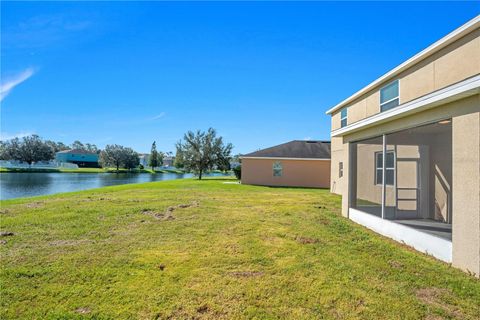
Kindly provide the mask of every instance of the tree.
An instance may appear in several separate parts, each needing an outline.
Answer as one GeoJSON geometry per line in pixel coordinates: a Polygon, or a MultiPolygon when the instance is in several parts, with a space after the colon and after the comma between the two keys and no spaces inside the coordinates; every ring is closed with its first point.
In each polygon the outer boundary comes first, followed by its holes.
{"type": "Polygon", "coordinates": [[[116,167],[117,172],[118,171],[123,162],[123,151],[124,147],[119,145],[107,145],[104,150],[100,153],[99,162],[102,166],[103,167],[113,166],[116,167]]]}
{"type": "Polygon", "coordinates": [[[75,140],[71,145],[71,149],[74,149],[86,151],[93,152],[97,153],[99,151],[96,145],[95,144],[87,143],[84,144],[78,140],[75,140]]]}
{"type": "Polygon", "coordinates": [[[10,140],[4,141],[0,141],[0,160],[13,160],[16,158],[15,154],[16,154],[18,150],[19,138],[15,138],[10,140]]]}
{"type": "Polygon", "coordinates": [[[162,152],[158,152],[158,161],[160,166],[163,166],[164,163],[162,162],[164,162],[165,154],[162,152]]]}
{"type": "Polygon", "coordinates": [[[86,150],[84,144],[77,140],[76,140],[71,144],[71,148],[73,149],[86,150]]]}
{"type": "Polygon", "coordinates": [[[222,147],[218,148],[217,161],[216,165],[219,170],[226,172],[230,170],[231,170],[231,162],[232,158],[231,155],[231,151],[234,145],[230,144],[230,143],[226,145],[224,147],[222,142],[222,147]]]}
{"type": "Polygon", "coordinates": [[[128,169],[132,169],[139,165],[139,159],[138,155],[135,151],[130,148],[127,148],[120,145],[107,145],[103,151],[101,151],[99,161],[103,167],[111,166],[115,167],[118,173],[120,167],[128,169]]]}
{"type": "Polygon", "coordinates": [[[196,132],[189,131],[184,136],[183,141],[179,141],[176,146],[177,148],[177,156],[180,155],[182,159],[185,168],[198,176],[199,180],[202,179],[202,176],[205,171],[213,169],[213,167],[223,165],[227,158],[229,159],[231,150],[233,147],[231,143],[224,145],[222,137],[217,137],[216,132],[213,128],[209,128],[207,132],[203,132],[199,130],[196,132]]]}
{"type": "Polygon", "coordinates": [[[70,149],[68,146],[61,142],[57,142],[49,140],[48,140],[44,142],[51,147],[54,151],[56,153],[60,151],[62,151],[70,149]]]}
{"type": "Polygon", "coordinates": [[[233,171],[235,175],[238,180],[241,180],[241,165],[239,165],[235,167],[234,166],[233,171]]]}
{"type": "Polygon", "coordinates": [[[45,142],[37,135],[33,135],[24,137],[20,140],[19,138],[15,138],[8,141],[2,142],[0,153],[2,160],[16,160],[25,162],[30,165],[35,162],[42,161],[48,161],[53,159],[55,154],[52,146],[45,142]]]}
{"type": "Polygon", "coordinates": [[[124,148],[123,153],[123,167],[130,170],[139,166],[139,156],[137,152],[130,148],[124,148]]]}
{"type": "Polygon", "coordinates": [[[182,152],[183,151],[178,148],[178,144],[181,142],[178,142],[177,145],[177,149],[175,157],[173,164],[174,167],[180,169],[184,168],[184,160],[182,152]]]}
{"type": "Polygon", "coordinates": [[[94,144],[86,143],[85,146],[85,150],[92,152],[98,153],[98,149],[96,145],[94,144]]]}
{"type": "Polygon", "coordinates": [[[152,170],[155,171],[155,168],[159,166],[159,161],[158,157],[159,155],[156,148],[156,143],[155,140],[152,144],[150,157],[149,158],[149,166],[152,167],[152,170]]]}

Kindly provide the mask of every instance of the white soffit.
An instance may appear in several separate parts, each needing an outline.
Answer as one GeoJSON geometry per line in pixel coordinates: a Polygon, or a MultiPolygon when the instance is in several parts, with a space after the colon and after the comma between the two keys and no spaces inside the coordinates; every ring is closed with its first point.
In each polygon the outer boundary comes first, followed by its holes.
{"type": "Polygon", "coordinates": [[[285,157],[251,157],[247,156],[245,157],[240,157],[240,159],[254,159],[263,160],[261,159],[270,160],[308,160],[313,161],[311,160],[318,161],[329,161],[332,159],[328,158],[303,158],[285,157]]]}
{"type": "Polygon", "coordinates": [[[331,136],[334,137],[342,136],[348,134],[387,122],[410,115],[450,102],[480,93],[480,75],[467,79],[458,83],[432,93],[419,98],[386,111],[378,113],[374,115],[351,124],[345,127],[331,131],[331,136]]]}
{"type": "Polygon", "coordinates": [[[480,27],[480,14],[474,18],[423,50],[414,56],[390,71],[354,94],[333,107],[326,112],[326,114],[330,114],[345,106],[382,83],[393,78],[397,75],[431,55],[467,34],[480,27]]]}

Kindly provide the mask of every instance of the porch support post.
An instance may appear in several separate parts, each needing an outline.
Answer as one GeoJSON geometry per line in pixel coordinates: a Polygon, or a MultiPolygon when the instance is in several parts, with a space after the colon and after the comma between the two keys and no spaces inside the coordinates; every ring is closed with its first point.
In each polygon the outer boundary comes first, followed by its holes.
{"type": "Polygon", "coordinates": [[[453,159],[452,168],[453,172],[452,201],[453,216],[452,227],[453,265],[469,271],[480,277],[480,147],[480,113],[477,108],[480,104],[480,98],[478,95],[476,100],[470,105],[478,111],[462,115],[453,117],[452,122],[452,147],[453,159]]]}
{"type": "Polygon", "coordinates": [[[382,136],[382,144],[383,142],[382,151],[382,194],[381,213],[381,218],[385,220],[385,214],[386,194],[386,136],[384,133],[382,136]]]}

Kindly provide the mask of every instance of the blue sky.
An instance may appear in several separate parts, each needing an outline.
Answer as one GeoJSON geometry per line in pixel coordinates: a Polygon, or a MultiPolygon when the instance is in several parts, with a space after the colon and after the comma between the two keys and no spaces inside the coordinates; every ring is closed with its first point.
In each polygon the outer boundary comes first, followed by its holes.
{"type": "Polygon", "coordinates": [[[229,142],[234,144],[236,152],[245,153],[294,139],[329,139],[330,120],[325,111],[424,48],[480,13],[480,2],[408,2],[404,3],[318,2],[289,3],[285,2],[174,3],[158,2],[45,2],[1,2],[1,132],[3,138],[35,133],[45,138],[70,143],[76,140],[94,143],[101,147],[115,143],[131,147],[140,152],[148,152],[154,139],[161,151],[174,151],[174,145],[187,130],[214,128],[229,142]]]}

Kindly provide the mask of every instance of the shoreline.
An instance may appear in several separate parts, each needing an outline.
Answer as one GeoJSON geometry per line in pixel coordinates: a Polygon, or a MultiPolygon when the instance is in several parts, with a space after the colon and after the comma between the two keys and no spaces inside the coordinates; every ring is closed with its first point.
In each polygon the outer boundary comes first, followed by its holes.
{"type": "Polygon", "coordinates": [[[0,168],[0,174],[3,173],[132,173],[139,174],[143,173],[154,174],[162,174],[166,173],[181,174],[189,173],[188,172],[181,170],[164,169],[160,170],[140,169],[136,169],[130,170],[124,169],[116,170],[112,168],[105,169],[101,168],[90,168],[68,169],[54,169],[24,168],[0,168]]]}

